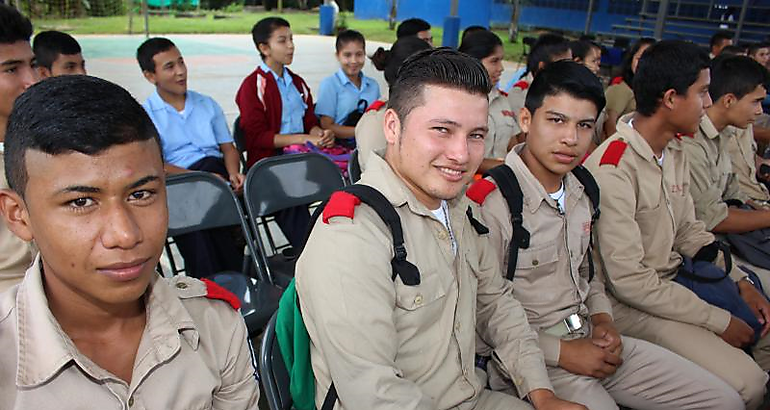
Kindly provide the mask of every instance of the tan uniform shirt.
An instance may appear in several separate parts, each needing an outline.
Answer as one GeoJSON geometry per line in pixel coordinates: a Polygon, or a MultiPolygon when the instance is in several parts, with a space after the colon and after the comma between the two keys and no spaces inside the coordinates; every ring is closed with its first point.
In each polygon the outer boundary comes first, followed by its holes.
{"type": "MultiPolygon", "coordinates": [[[[670,145],[663,150],[663,166],[659,165],[649,144],[627,123],[634,113],[620,119],[617,132],[594,151],[585,163],[599,184],[601,193],[601,217],[595,225],[596,244],[602,258],[608,289],[616,301],[656,316],[701,326],[721,334],[730,322],[730,313],[703,301],[695,293],[673,281],[682,260],[681,255],[692,256],[715,239],[702,222],[696,219],[690,189],[689,167],[683,152],[675,145],[670,145]],[[600,160],[613,141],[622,141],[628,144],[617,165],[609,164],[600,165],[600,160]]],[[[614,309],[619,315],[619,305],[615,304],[614,309]]]]}
{"type": "Polygon", "coordinates": [[[366,112],[360,119],[355,128],[355,136],[357,147],[359,164],[362,172],[366,170],[367,163],[373,152],[379,150],[384,150],[387,144],[383,130],[384,114],[386,110],[385,105],[378,110],[371,110],[366,112]]]}
{"type": "Polygon", "coordinates": [[[508,96],[508,101],[512,111],[516,114],[518,122],[518,117],[521,110],[525,106],[525,102],[528,89],[534,78],[531,72],[524,77],[520,81],[526,82],[527,86],[525,87],[519,87],[515,86],[509,91],[508,96]]]}
{"type": "MultiPolygon", "coordinates": [[[[576,312],[584,318],[599,313],[612,314],[611,304],[604,292],[604,285],[598,274],[589,284],[588,277],[588,248],[590,237],[592,205],[581,184],[570,172],[564,179],[565,211],[561,212],[557,204],[526,166],[519,155],[525,144],[515,146],[506,158],[506,164],[514,170],[523,192],[523,226],[530,234],[530,246],[526,249],[519,249],[516,270],[513,283],[514,297],[520,301],[526,312],[529,323],[537,332],[547,365],[557,366],[560,352],[560,338],[543,332],[576,312]]],[[[481,208],[482,221],[490,228],[490,243],[501,263],[503,276],[507,273],[509,247],[513,232],[508,206],[500,190],[496,189],[487,196],[481,208]]]]}
{"type": "Polygon", "coordinates": [[[370,207],[362,204],[356,207],[354,218],[332,217],[327,225],[319,219],[297,264],[296,281],[303,316],[311,341],[311,358],[316,381],[316,403],[320,406],[333,377],[343,407],[359,409],[473,409],[484,387],[475,373],[474,362],[477,336],[494,348],[522,396],[535,389],[552,389],[535,333],[530,329],[521,305],[513,298],[511,285],[501,277],[496,259],[470,224],[465,214],[470,202],[463,194],[448,204],[451,235],[444,226],[412,193],[379,155],[373,155],[360,183],[375,187],[392,203],[400,217],[409,261],[419,268],[421,283],[416,286],[405,286],[400,278],[392,279],[392,236],[385,224],[370,207]],[[456,255],[452,253],[451,238],[457,243],[456,255]]]}
{"type": "Polygon", "coordinates": [[[685,136],[670,143],[680,145],[688,160],[690,172],[690,192],[694,202],[696,218],[705,223],[707,230],[711,231],[728,216],[728,207],[725,200],[736,199],[744,202],[749,198],[741,192],[737,177],[733,171],[729,150],[729,145],[733,132],[727,128],[720,133],[716,129],[709,117],[705,113],[701,120],[699,130],[693,138],[685,136]]]}
{"type": "MultiPolygon", "coordinates": [[[[3,218],[0,218],[0,293],[10,288],[18,283],[23,279],[25,271],[28,269],[32,262],[32,252],[31,245],[21,240],[10,231],[5,224],[3,218]]],[[[5,176],[4,167],[3,144],[0,142],[0,189],[8,189],[9,187],[5,176]]]]}
{"type": "Polygon", "coordinates": [[[623,82],[609,86],[605,92],[606,104],[606,110],[611,110],[619,117],[634,111],[636,107],[633,90],[631,88],[624,80],[623,82]]]}
{"type": "Polygon", "coordinates": [[[43,286],[41,264],[39,257],[28,271],[22,284],[0,296],[0,406],[1,410],[64,409],[165,409],[230,409],[235,410],[256,409],[259,393],[247,332],[242,317],[225,302],[205,298],[206,288],[202,281],[184,277],[166,280],[155,277],[148,289],[146,299],[147,322],[137,353],[130,385],[100,367],[79,352],[71,339],[62,329],[49,309],[43,286]]]}
{"type": "Polygon", "coordinates": [[[757,144],[753,135],[753,126],[749,125],[745,130],[730,126],[726,128],[725,133],[731,133],[734,138],[730,138],[729,151],[732,162],[733,171],[737,174],[741,191],[753,200],[762,201],[766,201],[770,200],[770,194],[765,186],[758,182],[756,175],[756,165],[755,158],[757,150],[757,144]]]}
{"type": "Polygon", "coordinates": [[[508,145],[511,139],[521,132],[517,120],[518,113],[512,109],[508,101],[507,96],[495,88],[490,93],[488,97],[489,101],[489,106],[488,125],[489,131],[485,139],[485,158],[500,159],[504,158],[508,151],[508,145]]]}

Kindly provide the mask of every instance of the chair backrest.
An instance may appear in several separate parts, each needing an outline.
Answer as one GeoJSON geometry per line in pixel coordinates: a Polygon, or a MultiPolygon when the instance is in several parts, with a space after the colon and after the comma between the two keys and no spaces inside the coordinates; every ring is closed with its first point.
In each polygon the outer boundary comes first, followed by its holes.
{"type": "Polygon", "coordinates": [[[361,169],[359,161],[358,149],[356,149],[351,152],[350,159],[348,163],[348,177],[351,184],[355,184],[359,180],[361,176],[361,169]]]}
{"type": "Polygon", "coordinates": [[[241,163],[242,168],[246,173],[247,165],[245,155],[246,149],[245,140],[245,136],[243,130],[240,125],[240,115],[234,121],[232,134],[235,146],[238,152],[241,163]]]}
{"type": "MultiPolygon", "coordinates": [[[[172,175],[167,178],[166,183],[169,218],[168,237],[209,229],[231,226],[241,226],[253,263],[257,264],[256,255],[256,250],[249,225],[245,218],[241,205],[228,185],[223,180],[211,173],[205,172],[189,172],[181,174],[172,175]]],[[[260,279],[267,279],[264,273],[257,269],[260,279]]]]}
{"type": "Polygon", "coordinates": [[[289,385],[290,385],[290,378],[282,357],[276,336],[275,328],[276,326],[276,314],[274,314],[270,320],[265,330],[260,350],[259,367],[259,372],[264,390],[265,397],[271,410],[284,410],[291,409],[292,403],[289,385]]]}
{"type": "Polygon", "coordinates": [[[345,185],[343,177],[337,165],[322,155],[315,153],[300,153],[302,154],[281,155],[262,159],[252,166],[247,175],[244,191],[248,213],[254,226],[259,218],[272,214],[278,211],[293,207],[307,205],[328,199],[332,193],[345,185]]]}

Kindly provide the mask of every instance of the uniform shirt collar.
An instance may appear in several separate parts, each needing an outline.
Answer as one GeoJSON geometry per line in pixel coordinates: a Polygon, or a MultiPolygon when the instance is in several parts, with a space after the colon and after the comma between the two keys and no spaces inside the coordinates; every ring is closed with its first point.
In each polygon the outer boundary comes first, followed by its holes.
{"type": "MultiPolygon", "coordinates": [[[[555,202],[546,191],[542,184],[531,172],[524,162],[520,155],[526,143],[522,143],[515,146],[507,155],[504,162],[514,171],[522,191],[523,203],[526,208],[533,214],[537,211],[543,201],[555,208],[555,202]]],[[[570,198],[583,192],[583,187],[570,172],[564,176],[563,181],[565,192],[565,204],[568,203],[570,198]]]]}
{"type": "MultiPolygon", "coordinates": [[[[384,150],[377,150],[372,153],[368,161],[366,171],[362,174],[361,182],[377,189],[390,201],[393,206],[397,208],[406,204],[413,213],[425,216],[434,217],[433,213],[421,202],[416,197],[389,165],[384,158],[384,150]]],[[[447,201],[449,208],[453,209],[458,206],[467,207],[464,192],[461,192],[456,198],[447,201]]]]}
{"type": "MultiPolygon", "coordinates": [[[[19,287],[16,299],[17,314],[18,358],[16,385],[20,387],[34,387],[50,381],[64,368],[74,361],[76,365],[95,380],[116,379],[78,351],[73,341],[63,330],[49,308],[43,285],[41,258],[38,254],[33,264],[26,272],[25,278],[19,287]]],[[[154,275],[148,287],[145,298],[147,306],[147,322],[136,357],[134,380],[141,377],[143,364],[146,366],[158,363],[146,363],[148,359],[143,356],[151,357],[158,361],[168,360],[180,349],[180,333],[193,349],[197,349],[199,336],[193,321],[177,296],[165,281],[154,275]],[[147,354],[150,350],[155,354],[147,354]]],[[[205,285],[201,284],[205,295],[205,285]]]]}
{"type": "Polygon", "coordinates": [[[707,138],[712,140],[716,138],[721,134],[718,132],[710,118],[707,114],[704,114],[701,119],[699,127],[703,135],[707,138]]]}
{"type": "MultiPolygon", "coordinates": [[[[343,86],[349,84],[353,85],[355,88],[355,85],[349,78],[345,73],[341,67],[335,74],[336,76],[343,86]]],[[[364,88],[366,84],[365,77],[363,76],[363,72],[359,72],[358,76],[361,80],[361,87],[359,88],[363,89],[364,88]]]]}
{"type": "Polygon", "coordinates": [[[282,76],[280,76],[276,73],[263,61],[260,66],[264,72],[272,74],[276,81],[283,80],[284,84],[288,84],[293,82],[293,79],[287,67],[284,67],[282,76]]]}
{"type": "MultiPolygon", "coordinates": [[[[156,89],[150,96],[148,100],[149,105],[152,111],[161,111],[163,110],[176,113],[180,113],[176,109],[165,101],[161,97],[156,89]]],[[[185,100],[185,107],[184,112],[187,116],[194,106],[194,94],[187,90],[185,100]]]]}
{"type": "MultiPolygon", "coordinates": [[[[635,112],[632,112],[621,117],[618,123],[617,130],[623,138],[638,155],[657,166],[657,162],[656,157],[650,145],[629,123],[635,114],[635,112]]],[[[672,144],[668,144],[666,148],[664,148],[664,157],[665,155],[665,150],[669,148],[672,144]]]]}

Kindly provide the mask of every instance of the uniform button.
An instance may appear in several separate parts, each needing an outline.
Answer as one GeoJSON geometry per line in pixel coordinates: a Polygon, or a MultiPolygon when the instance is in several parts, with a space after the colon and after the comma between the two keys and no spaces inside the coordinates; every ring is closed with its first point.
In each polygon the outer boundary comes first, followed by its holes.
{"type": "Polygon", "coordinates": [[[455,326],[455,330],[458,332],[460,332],[461,327],[459,323],[458,322],[455,326]]]}
{"type": "Polygon", "coordinates": [[[536,259],[535,258],[532,262],[533,267],[534,266],[537,266],[539,263],[540,262],[536,259]]]}
{"type": "Polygon", "coordinates": [[[134,403],[134,398],[132,397],[130,397],[128,401],[129,408],[130,407],[132,407],[134,403]]]}
{"type": "Polygon", "coordinates": [[[179,289],[185,289],[189,286],[186,283],[180,282],[176,284],[176,287],[179,289]]]}
{"type": "Polygon", "coordinates": [[[415,298],[414,301],[415,305],[421,305],[423,300],[423,299],[422,295],[418,294],[415,298]]]}

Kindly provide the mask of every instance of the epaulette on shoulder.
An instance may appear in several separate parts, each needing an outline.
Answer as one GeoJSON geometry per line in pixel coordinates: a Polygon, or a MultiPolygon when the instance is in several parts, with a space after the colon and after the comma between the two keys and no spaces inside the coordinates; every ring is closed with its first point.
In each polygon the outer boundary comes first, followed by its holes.
{"type": "Polygon", "coordinates": [[[612,78],[611,82],[610,80],[610,85],[615,85],[619,84],[623,82],[623,77],[619,76],[612,78]]]}
{"type": "Polygon", "coordinates": [[[468,188],[466,192],[466,196],[473,201],[482,206],[486,198],[489,194],[498,187],[492,182],[483,178],[476,181],[468,188]]]}
{"type": "Polygon", "coordinates": [[[214,282],[208,279],[200,279],[206,286],[206,292],[205,297],[209,299],[213,299],[220,300],[227,302],[233,309],[238,310],[241,305],[240,299],[234,294],[228,290],[214,282]]]}
{"type": "Polygon", "coordinates": [[[687,137],[693,139],[695,138],[695,134],[693,133],[676,133],[675,136],[676,138],[681,140],[683,137],[687,137]]]}
{"type": "Polygon", "coordinates": [[[322,219],[324,223],[328,224],[330,218],[340,216],[352,219],[354,217],[355,207],[361,203],[360,199],[354,195],[346,192],[338,191],[332,194],[323,211],[322,219]]]}
{"type": "Polygon", "coordinates": [[[620,160],[628,145],[625,141],[619,140],[615,140],[610,142],[607,148],[601,158],[599,165],[603,165],[607,164],[616,166],[619,164],[620,160]]]}
{"type": "Polygon", "coordinates": [[[386,106],[386,102],[382,100],[377,100],[371,104],[365,111],[365,112],[374,111],[378,111],[382,108],[386,106]]]}
{"type": "Polygon", "coordinates": [[[527,90],[530,84],[525,80],[520,80],[514,84],[513,88],[519,88],[523,90],[527,90]]]}
{"type": "Polygon", "coordinates": [[[508,97],[509,94],[506,92],[502,90],[498,90],[501,95],[505,97],[508,97]]]}

